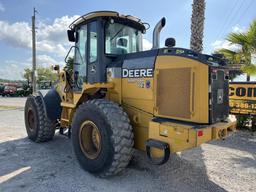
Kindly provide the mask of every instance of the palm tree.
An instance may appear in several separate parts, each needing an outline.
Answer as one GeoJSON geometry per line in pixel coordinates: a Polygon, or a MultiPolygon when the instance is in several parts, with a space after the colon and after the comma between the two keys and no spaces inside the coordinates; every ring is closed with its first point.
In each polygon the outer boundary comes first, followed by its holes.
{"type": "Polygon", "coordinates": [[[240,69],[240,64],[244,62],[242,58],[242,55],[238,52],[233,51],[228,49],[223,48],[223,49],[218,50],[213,53],[216,54],[222,54],[224,57],[226,61],[228,66],[230,67],[229,74],[231,81],[235,78],[243,73],[240,69]],[[239,67],[239,71],[238,69],[239,67]]]}
{"type": "Polygon", "coordinates": [[[204,18],[205,12],[205,0],[193,0],[192,8],[191,27],[190,47],[192,50],[201,53],[203,49],[203,40],[204,24],[205,16],[204,18]]]}
{"type": "Polygon", "coordinates": [[[247,74],[247,81],[250,81],[250,76],[256,74],[256,66],[252,64],[252,55],[256,53],[256,19],[255,19],[250,26],[247,32],[233,32],[228,35],[226,39],[227,40],[232,44],[238,45],[238,47],[239,47],[237,51],[234,51],[234,55],[238,56],[240,57],[240,61],[244,59],[244,63],[241,69],[241,70],[247,74]]]}

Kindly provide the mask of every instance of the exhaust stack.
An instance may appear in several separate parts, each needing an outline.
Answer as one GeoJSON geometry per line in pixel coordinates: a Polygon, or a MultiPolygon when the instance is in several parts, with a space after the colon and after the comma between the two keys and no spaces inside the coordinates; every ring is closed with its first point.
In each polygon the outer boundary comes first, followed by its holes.
{"type": "Polygon", "coordinates": [[[152,49],[155,49],[159,48],[160,44],[160,33],[162,29],[165,25],[166,21],[166,20],[164,16],[156,25],[153,31],[153,44],[152,49]]]}

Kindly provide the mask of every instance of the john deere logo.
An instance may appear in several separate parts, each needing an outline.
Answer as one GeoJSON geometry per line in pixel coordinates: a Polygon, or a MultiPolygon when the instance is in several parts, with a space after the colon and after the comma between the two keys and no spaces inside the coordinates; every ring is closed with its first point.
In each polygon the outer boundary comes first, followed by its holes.
{"type": "Polygon", "coordinates": [[[125,67],[122,71],[122,77],[125,78],[132,78],[147,77],[153,77],[153,69],[149,68],[150,69],[125,69],[125,67]]]}
{"type": "Polygon", "coordinates": [[[256,97],[256,88],[246,87],[248,88],[242,87],[233,88],[235,87],[229,87],[229,96],[245,97],[256,97]]]}

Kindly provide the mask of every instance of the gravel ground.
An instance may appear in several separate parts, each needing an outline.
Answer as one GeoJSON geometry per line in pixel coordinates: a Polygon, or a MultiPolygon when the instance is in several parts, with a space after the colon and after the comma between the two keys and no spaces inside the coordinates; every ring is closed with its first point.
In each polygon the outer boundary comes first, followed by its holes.
{"type": "Polygon", "coordinates": [[[224,141],[214,141],[197,148],[180,153],[172,156],[167,164],[160,166],[149,165],[143,152],[136,151],[135,157],[131,164],[123,174],[106,179],[100,179],[82,170],[74,157],[72,150],[70,139],[56,133],[54,140],[47,143],[37,144],[30,141],[26,136],[23,115],[24,98],[0,98],[0,191],[35,191],[39,192],[54,191],[107,191],[105,192],[120,191],[150,191],[154,192],[159,191],[244,191],[256,191],[256,136],[248,132],[239,131],[232,135],[224,141]]]}

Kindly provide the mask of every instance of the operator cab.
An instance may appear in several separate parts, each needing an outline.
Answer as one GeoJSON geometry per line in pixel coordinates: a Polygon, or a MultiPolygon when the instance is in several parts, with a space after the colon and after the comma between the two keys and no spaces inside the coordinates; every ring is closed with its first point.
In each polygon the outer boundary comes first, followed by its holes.
{"type": "MultiPolygon", "coordinates": [[[[75,86],[77,90],[81,90],[84,82],[92,84],[106,82],[106,69],[109,64],[117,60],[125,54],[133,53],[142,51],[142,33],[146,31],[144,24],[138,19],[134,17],[122,15],[116,12],[93,12],[78,18],[70,26],[70,30],[68,30],[68,35],[69,41],[76,43],[71,49],[74,49],[74,59],[73,74],[75,86]]],[[[66,60],[71,57],[68,53],[66,60]]]]}

